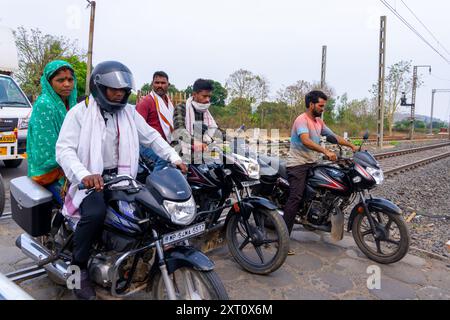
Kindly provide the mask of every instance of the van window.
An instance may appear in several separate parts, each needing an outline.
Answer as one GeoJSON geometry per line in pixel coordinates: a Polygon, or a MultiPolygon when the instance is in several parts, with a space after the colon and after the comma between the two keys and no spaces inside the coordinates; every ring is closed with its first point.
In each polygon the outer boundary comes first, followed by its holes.
{"type": "Polygon", "coordinates": [[[0,108],[9,107],[16,107],[31,108],[26,98],[21,91],[18,86],[11,78],[7,77],[0,77],[0,108]]]}

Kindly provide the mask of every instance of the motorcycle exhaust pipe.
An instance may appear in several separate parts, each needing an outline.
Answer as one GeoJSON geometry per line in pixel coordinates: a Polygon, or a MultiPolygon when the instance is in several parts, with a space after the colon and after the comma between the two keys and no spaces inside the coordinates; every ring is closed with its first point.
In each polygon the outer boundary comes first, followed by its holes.
{"type": "MultiPolygon", "coordinates": [[[[51,253],[27,234],[21,234],[16,241],[16,246],[28,257],[38,264],[43,261],[47,259],[51,256],[51,253]]],[[[52,280],[61,285],[65,285],[67,280],[70,275],[67,271],[69,266],[62,260],[58,260],[51,263],[44,265],[43,268],[49,273],[54,276],[52,280]]]]}

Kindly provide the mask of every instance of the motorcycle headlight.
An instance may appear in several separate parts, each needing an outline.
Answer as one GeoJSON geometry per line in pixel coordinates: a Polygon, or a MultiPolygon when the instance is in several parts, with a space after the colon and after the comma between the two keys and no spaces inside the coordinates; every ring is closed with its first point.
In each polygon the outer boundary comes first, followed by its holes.
{"type": "Polygon", "coordinates": [[[187,225],[191,224],[194,220],[196,215],[196,205],[192,196],[188,201],[184,202],[176,202],[165,200],[164,199],[163,204],[168,213],[170,214],[171,220],[174,224],[181,225],[187,225]]]}
{"type": "Polygon", "coordinates": [[[384,175],[382,170],[380,169],[376,169],[371,167],[367,167],[366,170],[374,179],[375,180],[377,185],[381,185],[383,183],[384,179],[384,175]]]}
{"type": "Polygon", "coordinates": [[[21,118],[23,119],[19,119],[18,128],[19,130],[28,129],[29,120],[31,119],[28,118],[21,118]]]}
{"type": "Polygon", "coordinates": [[[259,180],[260,178],[260,166],[257,161],[250,158],[244,157],[240,155],[236,154],[233,154],[233,155],[245,169],[251,179],[259,180]]]}
{"type": "Polygon", "coordinates": [[[256,180],[260,179],[260,168],[259,164],[255,163],[244,163],[244,166],[251,179],[255,179],[256,180]]]}

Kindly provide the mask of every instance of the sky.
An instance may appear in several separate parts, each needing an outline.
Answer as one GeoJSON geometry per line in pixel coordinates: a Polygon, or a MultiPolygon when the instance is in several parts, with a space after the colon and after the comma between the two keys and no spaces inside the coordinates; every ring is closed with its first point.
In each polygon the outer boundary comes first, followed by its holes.
{"type": "MultiPolygon", "coordinates": [[[[402,60],[411,60],[414,65],[432,65],[432,75],[424,68],[419,69],[424,84],[417,91],[417,114],[430,115],[432,89],[450,89],[450,65],[411,31],[378,0],[317,0],[313,1],[291,0],[188,0],[143,1],[139,0],[97,0],[94,41],[93,64],[108,60],[120,60],[132,70],[138,88],[150,81],[154,71],[163,70],[169,74],[170,80],[177,88],[184,89],[198,78],[211,78],[224,84],[231,73],[242,68],[269,79],[272,99],[276,96],[277,91],[300,80],[320,82],[322,45],[328,45],[327,81],[335,90],[338,96],[347,93],[350,99],[370,97],[369,91],[378,78],[379,34],[380,16],[387,15],[387,29],[386,62],[387,66],[402,60]]],[[[0,0],[0,25],[15,29],[19,26],[38,28],[45,33],[77,39],[80,47],[87,52],[90,10],[86,8],[87,0],[0,0]]],[[[430,36],[400,0],[386,0],[435,47],[450,60],[450,30],[448,23],[449,1],[439,0],[402,0],[433,34],[439,44],[430,36]]],[[[436,94],[434,116],[448,122],[450,109],[450,93],[436,94]]]]}

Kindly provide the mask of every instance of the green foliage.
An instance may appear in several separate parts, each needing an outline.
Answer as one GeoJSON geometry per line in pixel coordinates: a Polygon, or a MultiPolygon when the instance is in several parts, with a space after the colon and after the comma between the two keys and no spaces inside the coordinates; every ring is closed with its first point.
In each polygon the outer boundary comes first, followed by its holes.
{"type": "Polygon", "coordinates": [[[370,104],[368,99],[360,100],[356,99],[349,102],[347,94],[344,94],[339,100],[337,104],[337,114],[334,123],[329,124],[329,126],[335,133],[342,135],[345,131],[351,136],[358,136],[367,129],[370,131],[376,131],[376,117],[374,113],[370,111],[370,104]]]}
{"type": "Polygon", "coordinates": [[[19,27],[14,33],[16,45],[18,50],[19,60],[19,70],[17,76],[22,88],[27,95],[37,96],[41,92],[40,83],[40,79],[43,73],[45,66],[51,61],[60,59],[68,61],[73,61],[77,66],[77,77],[80,82],[79,88],[82,89],[79,93],[80,95],[84,94],[84,87],[86,72],[83,80],[83,72],[84,68],[83,64],[85,55],[81,53],[77,46],[75,41],[71,41],[64,37],[59,37],[52,35],[44,34],[38,29],[34,29],[28,30],[23,27],[19,27]]]}
{"type": "Polygon", "coordinates": [[[131,93],[130,98],[129,96],[128,102],[129,104],[136,105],[137,99],[137,95],[135,93],[131,93]]]}
{"type": "Polygon", "coordinates": [[[400,145],[400,142],[396,141],[390,141],[389,144],[393,146],[396,146],[400,145]]]}
{"type": "Polygon", "coordinates": [[[224,107],[218,106],[211,106],[210,111],[213,116],[220,127],[225,128],[237,128],[244,124],[248,128],[252,126],[254,120],[252,116],[251,109],[251,104],[249,100],[245,99],[241,99],[237,98],[232,100],[228,105],[224,107]]]}
{"type": "Polygon", "coordinates": [[[363,144],[363,140],[357,139],[355,140],[350,140],[350,142],[356,146],[361,146],[363,144]]]}
{"type": "Polygon", "coordinates": [[[147,83],[145,83],[141,88],[140,90],[147,93],[151,91],[152,90],[151,88],[151,84],[147,83]]]}
{"type": "Polygon", "coordinates": [[[254,121],[257,127],[267,129],[269,130],[274,129],[288,129],[291,125],[289,117],[289,109],[288,105],[284,102],[262,102],[259,106],[254,116],[254,121]]]}
{"type": "Polygon", "coordinates": [[[211,100],[212,105],[221,106],[225,106],[225,100],[227,99],[228,93],[226,89],[222,86],[220,82],[214,81],[213,82],[213,90],[211,100]]]}

